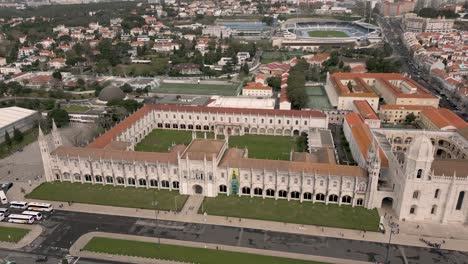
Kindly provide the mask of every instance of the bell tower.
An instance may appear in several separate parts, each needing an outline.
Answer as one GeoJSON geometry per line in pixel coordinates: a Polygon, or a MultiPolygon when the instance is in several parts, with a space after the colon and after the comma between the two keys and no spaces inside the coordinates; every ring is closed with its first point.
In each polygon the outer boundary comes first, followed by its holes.
{"type": "Polygon", "coordinates": [[[52,135],[54,147],[56,148],[60,146],[62,146],[62,139],[59,132],[55,122],[52,118],[52,135]]]}
{"type": "Polygon", "coordinates": [[[374,198],[376,193],[378,189],[378,183],[380,172],[381,166],[380,149],[375,139],[370,146],[367,152],[367,160],[366,162],[369,182],[368,182],[366,202],[366,208],[371,209],[375,207],[374,198]]]}

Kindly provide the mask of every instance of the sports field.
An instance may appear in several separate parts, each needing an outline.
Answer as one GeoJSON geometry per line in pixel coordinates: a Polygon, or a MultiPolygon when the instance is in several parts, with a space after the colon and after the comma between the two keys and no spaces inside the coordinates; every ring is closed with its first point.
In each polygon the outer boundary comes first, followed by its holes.
{"type": "Polygon", "coordinates": [[[308,31],[308,35],[311,37],[331,38],[334,37],[350,37],[345,32],[339,31],[308,31]]]}
{"type": "Polygon", "coordinates": [[[233,84],[229,83],[225,84],[214,84],[182,83],[166,83],[162,82],[160,86],[151,90],[155,93],[179,94],[186,94],[209,95],[216,95],[233,96],[237,95],[237,89],[239,85],[237,84],[233,84]]]}
{"type": "Polygon", "coordinates": [[[309,107],[308,108],[320,110],[327,110],[332,108],[325,91],[323,87],[319,86],[306,86],[305,89],[308,96],[309,101],[307,105],[309,107]]]}

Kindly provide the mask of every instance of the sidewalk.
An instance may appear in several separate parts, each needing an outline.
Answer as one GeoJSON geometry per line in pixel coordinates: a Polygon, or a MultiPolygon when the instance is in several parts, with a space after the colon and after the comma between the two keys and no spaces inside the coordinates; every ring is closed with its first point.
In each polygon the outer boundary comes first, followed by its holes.
{"type": "Polygon", "coordinates": [[[28,245],[34,241],[42,232],[43,231],[42,226],[38,225],[31,225],[17,224],[4,222],[0,222],[0,226],[5,227],[12,227],[19,228],[28,229],[31,231],[23,237],[19,242],[15,243],[4,242],[0,242],[0,248],[11,249],[19,249],[24,247],[28,245]]]}
{"type": "Polygon", "coordinates": [[[127,263],[140,263],[144,264],[157,263],[178,263],[173,261],[159,260],[137,257],[133,257],[118,255],[114,255],[84,251],[82,250],[93,237],[100,237],[138,241],[145,242],[175,245],[188,247],[203,248],[245,253],[278,257],[289,258],[312,261],[340,264],[364,264],[370,262],[355,261],[351,260],[302,254],[267,250],[248,248],[222,245],[206,243],[202,243],[178,240],[166,239],[160,239],[152,237],[147,237],[121,234],[98,232],[91,232],[82,236],[74,243],[70,249],[70,254],[74,256],[85,257],[117,261],[127,263]]]}
{"type": "MultiPolygon", "coordinates": [[[[165,211],[156,211],[157,219],[162,220],[187,222],[218,225],[259,229],[263,230],[307,235],[331,237],[373,242],[388,243],[389,237],[389,231],[385,234],[374,232],[368,232],[364,233],[358,230],[345,229],[307,225],[258,220],[196,214],[197,209],[195,209],[195,213],[184,210],[180,213],[169,212],[165,211]]],[[[392,244],[406,245],[410,246],[429,247],[419,239],[423,237],[431,242],[440,243],[445,239],[445,244],[442,245],[442,249],[462,251],[468,252],[468,227],[460,225],[448,225],[444,226],[440,225],[420,223],[421,228],[415,228],[416,224],[408,222],[397,222],[400,226],[400,233],[392,235],[392,244]],[[443,234],[449,233],[437,229],[448,230],[452,230],[448,236],[443,234]]],[[[59,208],[59,205],[63,205],[62,210],[100,214],[124,216],[131,217],[155,219],[155,211],[151,210],[86,204],[73,203],[70,207],[67,203],[60,202],[46,201],[52,204],[55,208],[59,208]]],[[[24,194],[18,191],[11,193],[17,195],[16,199],[21,200],[47,202],[43,200],[38,200],[24,199],[24,194]]],[[[27,193],[35,187],[24,184],[27,193]]],[[[14,188],[21,188],[18,183],[14,188]]]]}

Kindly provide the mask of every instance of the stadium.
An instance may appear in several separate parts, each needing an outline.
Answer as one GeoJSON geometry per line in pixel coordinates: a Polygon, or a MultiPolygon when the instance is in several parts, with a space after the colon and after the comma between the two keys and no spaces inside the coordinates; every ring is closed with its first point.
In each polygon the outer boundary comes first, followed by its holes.
{"type": "Polygon", "coordinates": [[[381,33],[379,28],[373,25],[360,21],[344,21],[329,19],[298,18],[296,19],[290,19],[281,24],[281,31],[284,41],[283,45],[287,43],[295,43],[296,46],[312,45],[323,46],[335,46],[344,45],[342,46],[364,45],[368,43],[381,42],[381,33]]]}

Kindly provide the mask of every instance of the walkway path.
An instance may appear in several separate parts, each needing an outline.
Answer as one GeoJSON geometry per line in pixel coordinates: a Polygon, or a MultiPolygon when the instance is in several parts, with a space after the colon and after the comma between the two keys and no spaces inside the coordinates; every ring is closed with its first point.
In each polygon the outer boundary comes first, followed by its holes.
{"type": "Polygon", "coordinates": [[[146,242],[176,245],[190,247],[214,249],[237,252],[279,257],[331,263],[342,264],[363,264],[368,262],[357,261],[326,257],[301,254],[275,251],[250,248],[239,247],[205,243],[194,242],[168,239],[160,239],[160,241],[156,238],[130,235],[98,232],[91,232],[82,236],[74,243],[70,249],[70,254],[74,256],[86,257],[98,259],[110,259],[127,263],[168,263],[177,263],[172,261],[156,261],[153,259],[106,254],[83,251],[82,250],[89,241],[94,237],[102,237],[118,239],[132,240],[146,242]]]}
{"type": "Polygon", "coordinates": [[[198,210],[203,202],[204,198],[202,195],[190,195],[185,204],[181,212],[182,215],[196,215],[198,212],[198,210]]]}
{"type": "Polygon", "coordinates": [[[16,243],[4,242],[0,242],[0,248],[11,249],[19,249],[27,245],[28,245],[36,239],[42,232],[43,231],[42,226],[38,225],[28,225],[16,224],[4,222],[0,222],[0,226],[3,227],[10,227],[28,229],[30,230],[21,240],[16,243]]]}
{"type": "MultiPolygon", "coordinates": [[[[332,237],[384,243],[388,243],[389,237],[389,232],[385,234],[374,232],[369,232],[363,233],[362,231],[309,225],[305,225],[250,219],[244,219],[220,216],[202,215],[196,213],[198,209],[189,210],[184,207],[182,213],[178,213],[162,211],[157,212],[158,219],[163,220],[188,222],[240,227],[308,235],[332,237]]],[[[397,222],[400,226],[400,233],[392,236],[392,244],[396,244],[412,246],[428,247],[425,243],[421,242],[419,238],[423,237],[431,242],[440,243],[445,239],[445,244],[442,245],[442,249],[448,249],[468,252],[468,227],[460,224],[440,225],[433,224],[419,223],[419,229],[414,223],[408,222],[397,222]]],[[[95,205],[74,203],[70,205],[60,202],[48,201],[56,208],[62,205],[61,210],[124,216],[153,219],[155,216],[155,211],[151,210],[117,207],[95,205]]],[[[36,201],[40,200],[24,199],[24,195],[22,192],[13,190],[12,192],[17,200],[36,201]]],[[[33,187],[25,184],[26,193],[33,187]]],[[[23,188],[19,183],[12,188],[23,188]]],[[[189,202],[196,205],[196,199],[189,202]]]]}

